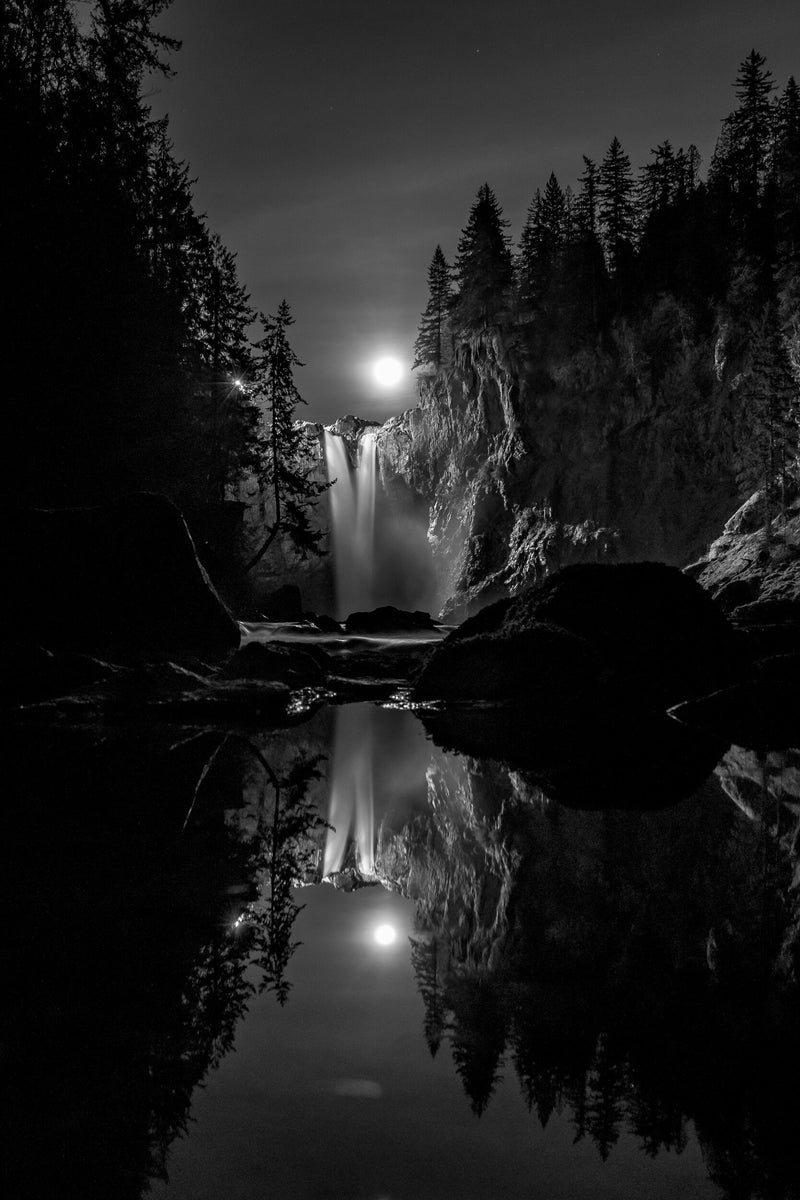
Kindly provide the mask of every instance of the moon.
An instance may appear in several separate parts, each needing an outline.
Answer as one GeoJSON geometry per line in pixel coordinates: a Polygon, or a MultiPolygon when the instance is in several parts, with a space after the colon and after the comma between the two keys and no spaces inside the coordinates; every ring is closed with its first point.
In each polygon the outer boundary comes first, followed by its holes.
{"type": "Polygon", "coordinates": [[[382,924],[377,926],[374,932],[374,940],[380,945],[388,946],[396,940],[396,931],[393,926],[386,924],[382,924]]]}
{"type": "Polygon", "coordinates": [[[403,374],[403,366],[397,358],[389,356],[384,356],[374,362],[373,369],[373,374],[377,384],[387,388],[397,386],[403,374]]]}

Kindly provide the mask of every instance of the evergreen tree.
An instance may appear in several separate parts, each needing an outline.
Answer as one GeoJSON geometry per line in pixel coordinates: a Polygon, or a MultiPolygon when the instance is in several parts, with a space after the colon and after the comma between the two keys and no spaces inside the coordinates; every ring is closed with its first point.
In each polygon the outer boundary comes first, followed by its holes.
{"type": "Polygon", "coordinates": [[[428,938],[410,938],[412,965],[417,986],[424,1005],[424,1036],[432,1057],[435,1057],[440,1046],[445,1027],[445,1014],[443,988],[439,978],[440,966],[440,950],[437,937],[434,933],[428,938]]]}
{"type": "Polygon", "coordinates": [[[630,254],[635,233],[635,207],[634,198],[635,190],[629,157],[625,154],[618,138],[614,137],[600,167],[598,192],[600,221],[603,239],[612,274],[619,274],[630,254]]]}
{"type": "Polygon", "coordinates": [[[639,212],[639,221],[642,225],[654,212],[663,212],[676,200],[686,166],[674,152],[670,141],[666,140],[651,151],[653,158],[642,170],[637,188],[639,212]]]}
{"type": "Polygon", "coordinates": [[[491,979],[464,974],[449,979],[446,999],[452,1018],[449,1035],[453,1060],[474,1113],[480,1116],[486,1108],[497,1085],[502,1079],[501,1070],[507,1035],[508,1016],[503,1002],[501,989],[491,979]]]}
{"type": "Polygon", "coordinates": [[[438,371],[447,358],[447,339],[452,299],[451,271],[438,244],[432,258],[428,273],[429,298],[421,317],[417,338],[414,345],[414,358],[412,369],[432,363],[438,371]]]}
{"type": "Polygon", "coordinates": [[[768,164],[770,159],[773,122],[773,107],[771,95],[775,87],[764,57],[753,49],[740,66],[735,85],[739,106],[732,116],[732,149],[738,187],[748,204],[755,205],[766,181],[768,164]]]}
{"type": "Polygon", "coordinates": [[[529,208],[526,223],[521,234],[518,261],[519,296],[522,303],[546,308],[548,295],[556,283],[561,256],[566,240],[567,208],[565,194],[561,188],[555,175],[551,173],[543,194],[537,191],[529,208]]]}
{"type": "Polygon", "coordinates": [[[508,313],[512,273],[511,253],[509,247],[510,237],[504,232],[510,222],[503,218],[502,210],[489,185],[485,183],[479,190],[458,244],[455,271],[459,289],[455,310],[457,324],[462,332],[478,330],[498,321],[508,313]]]}
{"type": "Polygon", "coordinates": [[[311,515],[316,501],[329,485],[315,480],[313,474],[316,451],[316,439],[295,417],[296,405],[304,402],[294,382],[294,368],[302,365],[289,343],[287,330],[294,321],[287,302],[282,300],[276,316],[261,316],[265,336],[256,344],[257,351],[251,394],[266,406],[269,416],[268,444],[269,450],[264,466],[264,482],[270,489],[273,502],[272,522],[264,542],[246,566],[248,571],[259,562],[278,534],[288,539],[295,553],[304,558],[310,553],[322,554],[323,532],[312,527],[311,515]]]}
{"type": "Polygon", "coordinates": [[[598,210],[600,182],[598,169],[594,161],[583,155],[584,172],[579,181],[581,189],[576,204],[577,223],[582,235],[596,236],[598,231],[598,210]]]}

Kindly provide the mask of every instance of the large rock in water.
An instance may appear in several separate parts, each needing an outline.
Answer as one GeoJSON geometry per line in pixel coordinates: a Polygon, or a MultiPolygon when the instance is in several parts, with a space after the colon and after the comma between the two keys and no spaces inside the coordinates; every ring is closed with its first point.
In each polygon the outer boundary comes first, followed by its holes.
{"type": "Polygon", "coordinates": [[[416,698],[473,701],[521,700],[542,695],[562,701],[587,693],[598,699],[604,694],[661,707],[712,690],[733,678],[739,665],[736,636],[722,613],[701,587],[677,569],[658,563],[612,565],[586,564],[571,566],[551,577],[541,587],[525,589],[513,598],[499,601],[465,622],[442,643],[420,675],[415,688],[416,698]]]}
{"type": "Polygon", "coordinates": [[[192,540],[180,511],[164,496],[143,493],[123,497],[103,507],[76,509],[22,510],[9,514],[9,547],[6,563],[9,570],[4,593],[5,638],[9,641],[35,641],[49,647],[77,649],[117,647],[141,650],[181,650],[214,657],[239,646],[239,627],[222,602],[198,560],[192,540]]]}

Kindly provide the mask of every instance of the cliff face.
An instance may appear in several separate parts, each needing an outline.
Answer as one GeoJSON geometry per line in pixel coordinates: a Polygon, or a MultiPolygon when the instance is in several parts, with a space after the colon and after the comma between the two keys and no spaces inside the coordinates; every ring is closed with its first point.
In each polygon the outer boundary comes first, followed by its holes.
{"type": "Polygon", "coordinates": [[[385,423],[377,437],[381,484],[387,497],[428,512],[428,537],[436,564],[441,599],[449,598],[449,614],[459,617],[498,595],[543,578],[550,571],[576,561],[656,559],[679,565],[697,556],[737,504],[735,482],[736,448],[731,380],[720,343],[715,364],[712,347],[687,349],[668,380],[654,381],[631,349],[631,364],[598,353],[589,361],[544,371],[539,364],[515,356],[498,335],[476,338],[460,347],[453,368],[422,380],[420,406],[385,423]]]}

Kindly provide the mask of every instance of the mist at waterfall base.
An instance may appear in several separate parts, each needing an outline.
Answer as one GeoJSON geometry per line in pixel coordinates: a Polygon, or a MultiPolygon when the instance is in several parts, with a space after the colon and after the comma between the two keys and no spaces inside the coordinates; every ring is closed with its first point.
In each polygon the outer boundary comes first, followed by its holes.
{"type": "Polygon", "coordinates": [[[355,464],[345,438],[326,430],[324,434],[325,457],[330,489],[330,526],[335,585],[337,619],[345,619],[351,612],[368,611],[381,605],[393,605],[401,609],[436,611],[440,605],[432,556],[427,539],[427,510],[416,509],[412,495],[394,494],[388,497],[379,485],[376,435],[368,431],[360,438],[355,464]]]}

